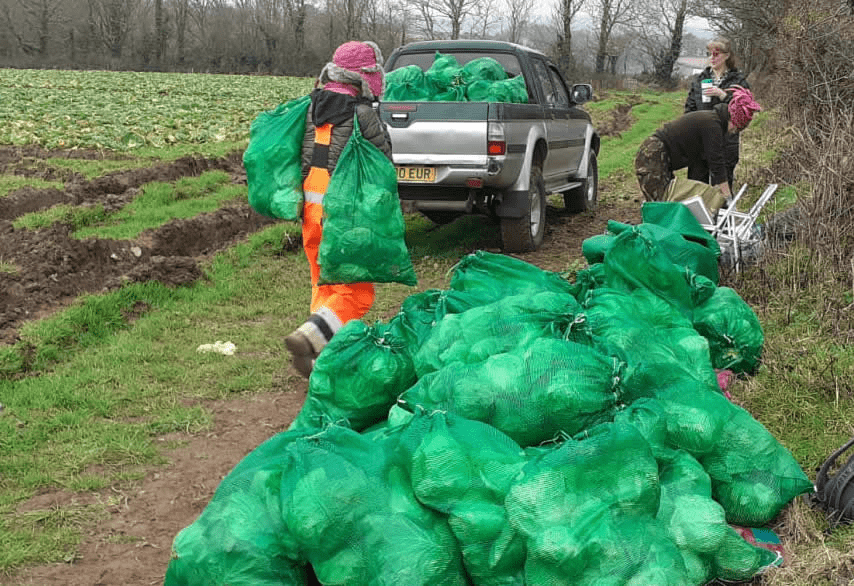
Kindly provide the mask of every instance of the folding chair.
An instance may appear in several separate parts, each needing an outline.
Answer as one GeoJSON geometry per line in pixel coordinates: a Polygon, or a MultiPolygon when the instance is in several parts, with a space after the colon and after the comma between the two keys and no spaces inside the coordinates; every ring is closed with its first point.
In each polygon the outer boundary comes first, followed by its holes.
{"type": "MultiPolygon", "coordinates": [[[[708,209],[705,201],[701,195],[697,195],[681,201],[690,210],[702,227],[715,236],[720,229],[724,212],[718,212],[717,220],[713,211],[708,209]]],[[[728,209],[734,209],[735,204],[747,190],[747,185],[744,184],[734,198],[728,209]]]]}
{"type": "Polygon", "coordinates": [[[778,184],[769,184],[747,213],[737,211],[736,204],[746,190],[746,185],[744,185],[730,204],[720,212],[714,228],[711,232],[721,246],[722,253],[727,254],[731,257],[735,270],[740,271],[745,250],[756,249],[761,245],[761,236],[755,228],[755,223],[761,211],[771,198],[778,187],[778,184]]]}

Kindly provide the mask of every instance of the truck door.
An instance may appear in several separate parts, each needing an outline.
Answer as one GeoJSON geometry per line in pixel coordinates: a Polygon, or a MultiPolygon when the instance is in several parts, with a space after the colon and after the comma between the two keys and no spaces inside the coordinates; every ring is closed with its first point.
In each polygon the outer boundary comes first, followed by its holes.
{"type": "Polygon", "coordinates": [[[577,176],[579,167],[584,155],[587,136],[588,118],[580,112],[578,106],[571,103],[569,92],[564,80],[554,65],[549,64],[548,68],[555,94],[554,113],[553,125],[557,128],[560,136],[561,147],[560,152],[561,160],[556,166],[560,178],[564,180],[569,176],[577,176]]]}
{"type": "Polygon", "coordinates": [[[548,153],[543,165],[543,176],[547,186],[565,182],[568,173],[566,160],[570,143],[569,125],[567,124],[569,104],[569,98],[563,83],[555,84],[550,65],[541,59],[534,57],[532,61],[534,70],[543,94],[542,101],[548,147],[548,153]]]}

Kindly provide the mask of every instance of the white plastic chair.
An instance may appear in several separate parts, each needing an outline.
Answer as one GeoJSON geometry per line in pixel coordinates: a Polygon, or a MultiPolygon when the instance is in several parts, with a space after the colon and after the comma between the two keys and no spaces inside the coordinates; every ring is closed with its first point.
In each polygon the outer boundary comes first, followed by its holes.
{"type": "Polygon", "coordinates": [[[746,190],[745,184],[727,208],[721,210],[711,232],[721,247],[723,254],[728,254],[733,260],[735,270],[740,272],[745,249],[758,248],[761,244],[761,236],[755,228],[755,223],[760,213],[778,188],[778,184],[769,184],[748,212],[739,212],[736,208],[736,204],[746,190]]]}

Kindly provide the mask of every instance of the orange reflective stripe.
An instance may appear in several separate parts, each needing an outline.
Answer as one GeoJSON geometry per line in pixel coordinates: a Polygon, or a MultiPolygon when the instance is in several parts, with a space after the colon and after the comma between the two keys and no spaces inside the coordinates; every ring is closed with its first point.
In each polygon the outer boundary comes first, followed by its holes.
{"type": "Polygon", "coordinates": [[[327,190],[330,178],[328,170],[315,167],[311,167],[307,176],[303,184],[303,188],[305,192],[312,192],[321,194],[325,194],[327,190]]]}
{"type": "Polygon", "coordinates": [[[328,146],[331,144],[331,137],[333,124],[328,123],[321,126],[315,128],[315,141],[316,143],[328,146]]]}

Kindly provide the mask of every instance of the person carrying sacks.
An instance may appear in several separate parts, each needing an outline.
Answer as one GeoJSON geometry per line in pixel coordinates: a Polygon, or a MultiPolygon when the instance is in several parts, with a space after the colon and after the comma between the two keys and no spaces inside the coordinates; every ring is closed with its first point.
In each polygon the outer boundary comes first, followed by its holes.
{"type": "Polygon", "coordinates": [[[337,47],[332,60],[321,71],[310,98],[302,147],[302,166],[304,201],[302,213],[302,232],[304,249],[310,266],[311,294],[310,315],[306,321],[285,338],[285,345],[292,355],[293,365],[301,375],[308,377],[319,354],[338,330],[348,321],[362,318],[371,307],[375,298],[374,284],[369,282],[322,284],[318,258],[323,230],[324,199],[337,163],[355,128],[354,119],[362,136],[391,160],[391,141],[384,125],[372,107],[372,102],[382,97],[384,86],[383,57],[376,43],[350,41],[337,47]]]}

